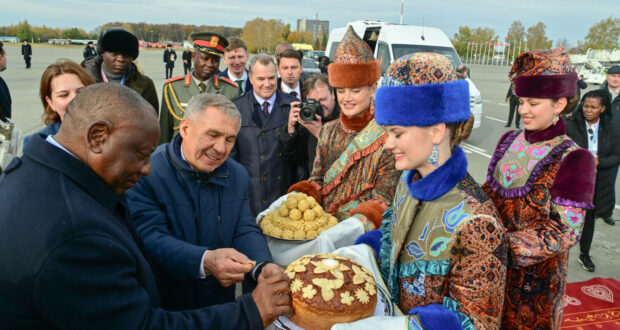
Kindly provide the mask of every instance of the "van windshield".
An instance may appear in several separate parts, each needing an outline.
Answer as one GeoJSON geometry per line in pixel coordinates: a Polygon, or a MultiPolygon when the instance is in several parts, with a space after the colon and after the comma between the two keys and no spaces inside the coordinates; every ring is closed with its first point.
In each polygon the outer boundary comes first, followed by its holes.
{"type": "Polygon", "coordinates": [[[429,46],[425,45],[396,44],[393,44],[392,47],[393,55],[395,60],[405,55],[413,53],[422,52],[434,52],[442,55],[448,58],[454,68],[461,64],[462,64],[454,49],[450,47],[429,46]]]}

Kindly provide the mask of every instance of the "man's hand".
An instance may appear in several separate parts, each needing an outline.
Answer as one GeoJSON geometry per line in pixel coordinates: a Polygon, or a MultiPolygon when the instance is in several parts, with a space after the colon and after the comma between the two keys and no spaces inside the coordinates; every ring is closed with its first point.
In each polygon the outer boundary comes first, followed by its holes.
{"type": "Polygon", "coordinates": [[[320,131],[322,127],[322,119],[319,115],[315,115],[315,120],[310,122],[306,122],[302,120],[299,120],[299,123],[303,126],[314,136],[318,139],[320,131]]]}
{"type": "Polygon", "coordinates": [[[288,125],[287,130],[289,134],[291,134],[295,133],[295,128],[296,123],[300,121],[299,116],[300,109],[299,106],[301,102],[299,101],[295,101],[290,104],[290,109],[288,121],[288,125]]]}
{"type": "Polygon", "coordinates": [[[206,274],[209,274],[215,276],[222,286],[227,287],[235,284],[243,280],[246,273],[252,270],[253,266],[252,261],[243,254],[231,248],[221,248],[223,249],[210,250],[207,252],[203,260],[203,266],[206,274]]]}
{"type": "Polygon", "coordinates": [[[274,264],[268,264],[263,269],[258,279],[258,284],[252,293],[252,297],[259,311],[263,323],[263,327],[266,327],[275,321],[276,318],[282,315],[290,316],[293,312],[291,305],[291,299],[289,289],[289,279],[281,268],[274,264]]]}
{"type": "Polygon", "coordinates": [[[506,97],[505,102],[506,103],[508,103],[509,99],[510,98],[506,97]]]}

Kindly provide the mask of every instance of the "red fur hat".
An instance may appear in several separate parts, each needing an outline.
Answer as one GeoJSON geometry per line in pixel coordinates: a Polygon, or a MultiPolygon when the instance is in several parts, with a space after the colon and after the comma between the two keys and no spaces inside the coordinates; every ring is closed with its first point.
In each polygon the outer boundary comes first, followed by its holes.
{"type": "Polygon", "coordinates": [[[349,26],[345,35],[338,45],[334,56],[334,60],[328,67],[328,75],[330,85],[337,88],[366,86],[377,82],[380,77],[380,64],[374,57],[371,48],[355,32],[351,26],[349,26]]]}

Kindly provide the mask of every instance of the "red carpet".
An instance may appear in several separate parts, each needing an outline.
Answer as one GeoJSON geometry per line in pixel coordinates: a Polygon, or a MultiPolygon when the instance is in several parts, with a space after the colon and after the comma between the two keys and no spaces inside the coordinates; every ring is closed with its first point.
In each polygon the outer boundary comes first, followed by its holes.
{"type": "Polygon", "coordinates": [[[620,329],[620,282],[613,279],[605,279],[597,277],[585,282],[568,283],[564,299],[564,307],[562,329],[588,330],[593,329],[620,329]]]}

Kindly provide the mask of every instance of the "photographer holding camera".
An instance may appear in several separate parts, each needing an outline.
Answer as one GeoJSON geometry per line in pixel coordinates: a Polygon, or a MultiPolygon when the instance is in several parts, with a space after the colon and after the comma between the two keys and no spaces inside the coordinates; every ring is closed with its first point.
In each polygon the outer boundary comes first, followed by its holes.
{"type": "Polygon", "coordinates": [[[292,102],[287,125],[282,128],[286,131],[281,134],[279,139],[282,146],[283,158],[290,161],[295,162],[303,169],[302,179],[308,178],[309,174],[312,170],[319,134],[324,123],[331,121],[339,117],[340,111],[337,103],[335,100],[335,94],[333,88],[329,84],[327,75],[323,74],[314,74],[304,81],[302,92],[307,101],[302,102],[298,101],[292,102]]]}

